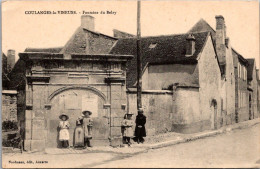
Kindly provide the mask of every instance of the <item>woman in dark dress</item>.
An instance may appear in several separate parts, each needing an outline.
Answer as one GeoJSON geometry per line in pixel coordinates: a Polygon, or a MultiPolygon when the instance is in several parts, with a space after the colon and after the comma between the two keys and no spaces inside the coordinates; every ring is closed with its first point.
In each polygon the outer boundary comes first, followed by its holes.
{"type": "Polygon", "coordinates": [[[138,115],[136,117],[136,122],[135,120],[136,125],[135,130],[135,141],[137,141],[139,145],[140,141],[142,143],[144,142],[144,138],[142,137],[146,137],[145,122],[146,124],[146,117],[147,116],[143,115],[143,110],[141,109],[138,110],[138,115]]]}

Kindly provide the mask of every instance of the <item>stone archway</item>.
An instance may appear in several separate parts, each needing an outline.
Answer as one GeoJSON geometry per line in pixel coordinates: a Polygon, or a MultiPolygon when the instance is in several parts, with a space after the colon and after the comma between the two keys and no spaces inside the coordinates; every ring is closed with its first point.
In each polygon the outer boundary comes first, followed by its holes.
{"type": "Polygon", "coordinates": [[[89,110],[93,112],[92,117],[94,121],[93,132],[93,144],[96,145],[101,143],[103,145],[108,145],[109,127],[108,123],[109,121],[107,111],[103,106],[106,102],[105,96],[102,92],[98,90],[93,87],[65,87],[59,89],[54,92],[48,97],[50,108],[48,112],[47,119],[47,141],[46,147],[55,147],[59,146],[58,135],[58,131],[59,131],[57,127],[60,119],[58,118],[60,114],[64,113],[69,116],[70,127],[69,131],[70,135],[70,145],[74,145],[73,144],[74,131],[76,126],[76,121],[81,114],[82,110],[89,110]]]}
{"type": "Polygon", "coordinates": [[[102,92],[95,88],[90,86],[83,87],[81,86],[71,86],[69,87],[64,87],[59,89],[55,91],[48,97],[48,101],[52,100],[53,97],[62,92],[68,90],[73,89],[77,89],[88,90],[96,94],[102,98],[102,99],[106,100],[106,97],[102,92]]]}

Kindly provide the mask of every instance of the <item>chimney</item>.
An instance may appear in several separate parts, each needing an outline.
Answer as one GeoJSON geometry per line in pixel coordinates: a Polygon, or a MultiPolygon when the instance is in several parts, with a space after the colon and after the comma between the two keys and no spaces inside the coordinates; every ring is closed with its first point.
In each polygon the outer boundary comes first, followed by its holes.
{"type": "Polygon", "coordinates": [[[186,39],[186,55],[185,56],[187,57],[192,56],[195,52],[195,36],[194,38],[193,34],[189,34],[187,38],[186,39]]]}
{"type": "Polygon", "coordinates": [[[229,40],[226,36],[226,27],[224,17],[221,15],[217,15],[216,17],[215,15],[216,21],[216,51],[218,56],[219,62],[224,64],[226,61],[226,49],[229,45],[230,41],[229,40]]]}
{"type": "Polygon", "coordinates": [[[82,15],[81,18],[81,27],[82,27],[91,31],[95,31],[95,18],[89,15],[82,15]]]}
{"type": "Polygon", "coordinates": [[[226,34],[226,27],[224,17],[222,15],[218,15],[214,18],[216,18],[216,43],[223,44],[225,44],[226,34]]]}
{"type": "Polygon", "coordinates": [[[11,72],[11,71],[15,64],[15,50],[10,49],[9,51],[8,49],[7,56],[7,71],[8,73],[11,72]]]}

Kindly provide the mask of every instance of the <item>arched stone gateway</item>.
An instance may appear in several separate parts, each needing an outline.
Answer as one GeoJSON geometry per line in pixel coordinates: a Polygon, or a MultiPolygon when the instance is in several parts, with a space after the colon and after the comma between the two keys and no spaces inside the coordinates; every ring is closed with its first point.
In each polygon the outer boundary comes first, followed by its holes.
{"type": "Polygon", "coordinates": [[[58,135],[58,123],[60,119],[58,118],[60,114],[64,113],[69,116],[70,127],[69,131],[70,135],[70,145],[73,145],[74,136],[74,132],[76,125],[76,121],[81,114],[85,110],[89,110],[93,112],[92,117],[94,121],[93,130],[93,144],[96,145],[100,144],[105,145],[109,144],[108,138],[109,134],[109,116],[107,111],[103,106],[106,102],[106,98],[104,94],[98,90],[93,87],[66,87],[58,89],[54,92],[48,97],[49,101],[50,109],[47,114],[47,134],[46,147],[55,147],[59,146],[58,135]]]}

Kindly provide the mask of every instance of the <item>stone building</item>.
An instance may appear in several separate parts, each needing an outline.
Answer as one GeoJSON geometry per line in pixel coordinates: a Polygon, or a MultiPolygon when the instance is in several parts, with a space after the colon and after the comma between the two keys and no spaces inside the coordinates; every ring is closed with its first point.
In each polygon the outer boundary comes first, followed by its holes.
{"type": "Polygon", "coordinates": [[[217,52],[221,67],[222,71],[222,87],[220,91],[222,99],[224,103],[224,114],[227,114],[227,119],[226,124],[230,124],[241,121],[247,119],[248,105],[245,100],[247,96],[247,80],[244,75],[247,71],[247,62],[238,52],[233,49],[229,39],[226,33],[227,27],[225,23],[224,17],[220,15],[221,16],[216,16],[216,30],[213,29],[206,21],[202,19],[193,26],[189,32],[211,31],[214,41],[214,45],[217,52]],[[244,100],[241,100],[243,96],[244,100]]]}
{"type": "Polygon", "coordinates": [[[47,147],[57,147],[58,143],[58,132],[57,128],[60,114],[65,113],[69,115],[70,129],[70,145],[73,145],[73,135],[77,119],[83,110],[91,110],[94,121],[93,132],[93,145],[109,145],[109,139],[121,135],[120,128],[120,122],[125,112],[126,100],[126,87],[125,82],[126,62],[133,57],[129,55],[123,55],[109,54],[110,48],[113,46],[117,39],[94,31],[94,18],[90,16],[81,16],[81,24],[74,34],[69,40],[64,47],[43,49],[27,48],[24,52],[19,54],[19,59],[16,65],[22,64],[24,71],[20,72],[19,77],[26,77],[24,85],[20,90],[23,96],[18,97],[18,102],[20,100],[25,103],[25,108],[19,111],[21,122],[23,119],[25,124],[24,143],[25,150],[42,150],[47,147]]]}
{"type": "Polygon", "coordinates": [[[257,77],[256,66],[255,59],[247,59],[248,63],[249,63],[248,68],[247,78],[248,82],[248,92],[249,110],[249,120],[256,118],[260,115],[258,115],[257,104],[257,96],[258,84],[257,77]]]}
{"type": "MultiPolygon", "coordinates": [[[[223,125],[223,116],[221,113],[221,104],[219,92],[221,77],[221,72],[216,52],[213,44],[212,37],[210,32],[202,32],[200,33],[189,33],[176,35],[148,37],[142,37],[141,42],[142,46],[141,50],[143,71],[142,78],[143,94],[142,99],[144,112],[148,120],[147,124],[148,134],[153,134],[168,131],[173,131],[185,133],[189,133],[196,132],[208,129],[215,129],[223,125]]],[[[128,99],[129,111],[136,114],[136,89],[134,88],[136,84],[136,56],[132,60],[127,63],[127,77],[128,99]]],[[[116,44],[111,50],[110,54],[121,54],[136,55],[136,38],[124,38],[118,40],[116,44]]]]}
{"type": "Polygon", "coordinates": [[[248,61],[241,55],[236,51],[233,49],[232,48],[232,53],[234,61],[235,75],[236,95],[235,99],[236,97],[236,122],[239,122],[244,121],[249,119],[249,102],[248,98],[249,98],[248,92],[247,73],[248,61]]]}

